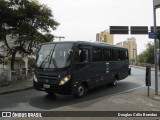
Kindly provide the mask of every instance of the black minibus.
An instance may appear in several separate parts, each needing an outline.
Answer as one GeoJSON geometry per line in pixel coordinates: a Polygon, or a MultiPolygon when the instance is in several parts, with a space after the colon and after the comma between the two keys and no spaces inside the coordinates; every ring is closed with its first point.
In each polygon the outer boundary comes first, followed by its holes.
{"type": "Polygon", "coordinates": [[[116,82],[127,77],[129,69],[128,50],[127,48],[119,47],[113,45],[102,43],[95,42],[75,41],[62,41],[64,42],[59,42],[45,43],[41,45],[38,55],[37,55],[35,67],[33,80],[33,84],[35,89],[40,91],[44,91],[50,94],[56,93],[63,94],[71,94],[77,97],[81,97],[90,89],[101,86],[105,84],[110,84],[114,86],[118,83],[116,82]]]}

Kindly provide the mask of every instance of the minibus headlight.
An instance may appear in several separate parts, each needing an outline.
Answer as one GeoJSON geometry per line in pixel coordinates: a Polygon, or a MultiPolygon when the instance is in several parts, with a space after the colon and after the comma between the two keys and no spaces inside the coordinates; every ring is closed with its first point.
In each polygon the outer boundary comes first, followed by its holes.
{"type": "Polygon", "coordinates": [[[68,82],[71,78],[70,74],[69,76],[64,77],[60,82],[59,85],[63,85],[68,82]]]}
{"type": "Polygon", "coordinates": [[[38,83],[36,75],[34,73],[33,78],[33,79],[36,83],[37,81],[38,83]]]}

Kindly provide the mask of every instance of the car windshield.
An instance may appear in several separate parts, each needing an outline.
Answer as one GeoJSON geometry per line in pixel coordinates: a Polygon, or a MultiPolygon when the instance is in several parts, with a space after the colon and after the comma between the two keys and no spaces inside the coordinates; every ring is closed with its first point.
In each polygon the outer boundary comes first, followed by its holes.
{"type": "Polygon", "coordinates": [[[62,43],[58,44],[58,43],[56,44],[48,44],[42,45],[37,58],[36,65],[37,67],[42,68],[64,68],[69,66],[71,62],[71,57],[73,52],[71,51],[73,51],[72,46],[73,48],[73,44],[62,43]]]}

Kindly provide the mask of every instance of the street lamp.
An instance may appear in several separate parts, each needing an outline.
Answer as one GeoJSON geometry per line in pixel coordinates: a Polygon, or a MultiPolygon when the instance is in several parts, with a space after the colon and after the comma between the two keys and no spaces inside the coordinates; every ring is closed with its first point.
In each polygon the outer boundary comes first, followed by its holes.
{"type": "Polygon", "coordinates": [[[59,38],[59,41],[61,41],[61,38],[66,38],[63,36],[54,36],[54,38],[59,38]]]}

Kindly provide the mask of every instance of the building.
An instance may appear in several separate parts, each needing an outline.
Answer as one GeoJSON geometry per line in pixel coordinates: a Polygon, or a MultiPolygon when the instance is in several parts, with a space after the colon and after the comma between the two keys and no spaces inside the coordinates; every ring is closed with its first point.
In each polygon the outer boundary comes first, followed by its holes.
{"type": "Polygon", "coordinates": [[[129,38],[125,41],[117,43],[116,46],[128,48],[129,56],[129,60],[132,61],[136,62],[137,56],[137,46],[135,37],[130,37],[132,38],[129,38]]]}
{"type": "Polygon", "coordinates": [[[116,44],[116,46],[121,47],[123,46],[123,42],[120,42],[116,44]]]}
{"type": "Polygon", "coordinates": [[[104,32],[106,31],[98,33],[96,35],[96,41],[101,42],[105,42],[110,44],[114,44],[114,39],[113,35],[108,32],[104,32]]]}

